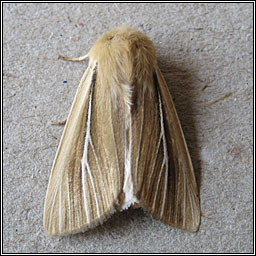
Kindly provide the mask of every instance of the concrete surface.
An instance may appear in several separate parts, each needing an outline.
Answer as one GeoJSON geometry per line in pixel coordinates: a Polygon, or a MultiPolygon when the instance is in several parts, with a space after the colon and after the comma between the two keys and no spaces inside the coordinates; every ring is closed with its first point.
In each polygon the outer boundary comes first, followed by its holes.
{"type": "Polygon", "coordinates": [[[128,3],[3,3],[3,172],[3,253],[82,253],[103,252],[119,253],[123,252],[166,253],[253,253],[253,3],[247,3],[128,3]],[[113,215],[105,224],[87,232],[72,236],[52,238],[45,235],[42,223],[43,205],[51,167],[63,128],[50,125],[52,121],[65,120],[69,110],[79,82],[88,62],[76,63],[67,62],[57,59],[58,55],[79,56],[86,54],[97,38],[106,31],[121,24],[127,24],[146,33],[156,45],[159,63],[171,91],[188,142],[200,189],[201,208],[203,215],[199,232],[191,233],[175,229],[153,220],[141,210],[130,210],[113,215]],[[230,96],[210,106],[208,105],[228,94],[230,96]]]}

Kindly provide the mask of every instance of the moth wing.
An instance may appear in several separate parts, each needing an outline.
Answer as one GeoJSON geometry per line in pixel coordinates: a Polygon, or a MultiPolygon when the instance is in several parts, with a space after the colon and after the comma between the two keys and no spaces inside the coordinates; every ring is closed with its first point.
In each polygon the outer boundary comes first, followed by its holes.
{"type": "Polygon", "coordinates": [[[134,168],[135,172],[134,177],[136,181],[137,189],[137,197],[142,207],[147,211],[155,218],[169,225],[179,228],[191,231],[197,231],[199,226],[200,218],[200,209],[197,186],[195,178],[192,164],[181,126],[167,85],[158,67],[155,67],[156,76],[155,80],[153,97],[146,93],[141,98],[143,106],[138,114],[140,117],[136,117],[136,129],[141,131],[135,134],[134,141],[139,141],[136,152],[140,156],[134,168]]]}
{"type": "Polygon", "coordinates": [[[44,210],[44,225],[46,233],[50,235],[60,235],[80,232],[97,225],[102,222],[111,214],[115,211],[115,204],[121,191],[120,178],[123,170],[119,167],[120,155],[122,155],[121,149],[116,147],[116,143],[122,143],[122,138],[119,138],[112,124],[119,123],[118,116],[112,116],[113,113],[110,96],[106,92],[104,95],[105,105],[98,104],[94,101],[98,97],[102,97],[97,79],[96,64],[90,64],[82,79],[79,86],[68,117],[52,168],[46,196],[44,210]]]}

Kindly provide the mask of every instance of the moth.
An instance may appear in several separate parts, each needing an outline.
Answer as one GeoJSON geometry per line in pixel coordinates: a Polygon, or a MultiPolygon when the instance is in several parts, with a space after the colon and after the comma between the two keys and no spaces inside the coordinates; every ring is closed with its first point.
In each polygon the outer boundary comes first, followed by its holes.
{"type": "Polygon", "coordinates": [[[197,185],[191,160],[180,123],[169,90],[162,74],[157,64],[155,49],[151,40],[143,33],[128,27],[119,27],[107,32],[95,42],[87,56],[75,59],[65,58],[71,60],[83,60],[89,56],[89,63],[80,83],[72,105],[54,161],[50,176],[44,207],[44,227],[47,234],[51,236],[82,232],[103,222],[116,211],[122,211],[134,205],[141,207],[155,219],[174,227],[194,232],[198,230],[200,221],[200,206],[197,185]]]}

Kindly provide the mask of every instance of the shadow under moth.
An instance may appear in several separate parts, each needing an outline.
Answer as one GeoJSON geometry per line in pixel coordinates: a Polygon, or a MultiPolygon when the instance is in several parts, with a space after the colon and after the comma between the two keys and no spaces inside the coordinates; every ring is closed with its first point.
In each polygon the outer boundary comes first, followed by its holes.
{"type": "Polygon", "coordinates": [[[144,34],[128,27],[119,27],[105,33],[94,45],[86,56],[78,58],[63,58],[68,60],[81,61],[89,56],[89,63],[80,83],[72,105],[54,161],[50,177],[45,201],[43,222],[46,233],[51,236],[82,232],[101,223],[117,210],[122,211],[134,205],[141,207],[154,218],[174,227],[194,232],[198,230],[200,221],[200,207],[197,186],[191,160],[180,123],[169,90],[157,63],[154,46],[151,40],[144,34]]]}

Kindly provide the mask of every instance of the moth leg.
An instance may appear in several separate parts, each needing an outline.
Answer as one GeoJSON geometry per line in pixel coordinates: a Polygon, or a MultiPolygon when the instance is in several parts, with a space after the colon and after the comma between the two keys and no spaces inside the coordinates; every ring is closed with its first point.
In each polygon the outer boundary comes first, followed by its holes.
{"type": "Polygon", "coordinates": [[[53,122],[52,121],[52,125],[65,125],[67,120],[63,120],[65,121],[53,122]]]}
{"type": "MultiPolygon", "coordinates": [[[[87,57],[88,59],[88,54],[84,55],[86,56],[77,57],[77,58],[70,57],[66,57],[59,55],[58,58],[59,59],[70,61],[84,61],[87,57]]],[[[65,125],[67,120],[63,120],[65,121],[53,122],[52,121],[52,125],[65,125]]]]}
{"type": "Polygon", "coordinates": [[[84,55],[86,56],[76,57],[66,57],[59,55],[58,58],[59,59],[70,61],[79,61],[79,62],[83,61],[88,58],[88,54],[84,55]]]}
{"type": "MultiPolygon", "coordinates": [[[[84,61],[87,57],[88,59],[88,54],[84,55],[86,56],[77,57],[77,58],[70,57],[66,57],[59,55],[58,58],[59,59],[70,61],[84,61]]],[[[52,125],[65,125],[67,120],[63,120],[65,121],[53,122],[52,121],[52,125]]]]}

